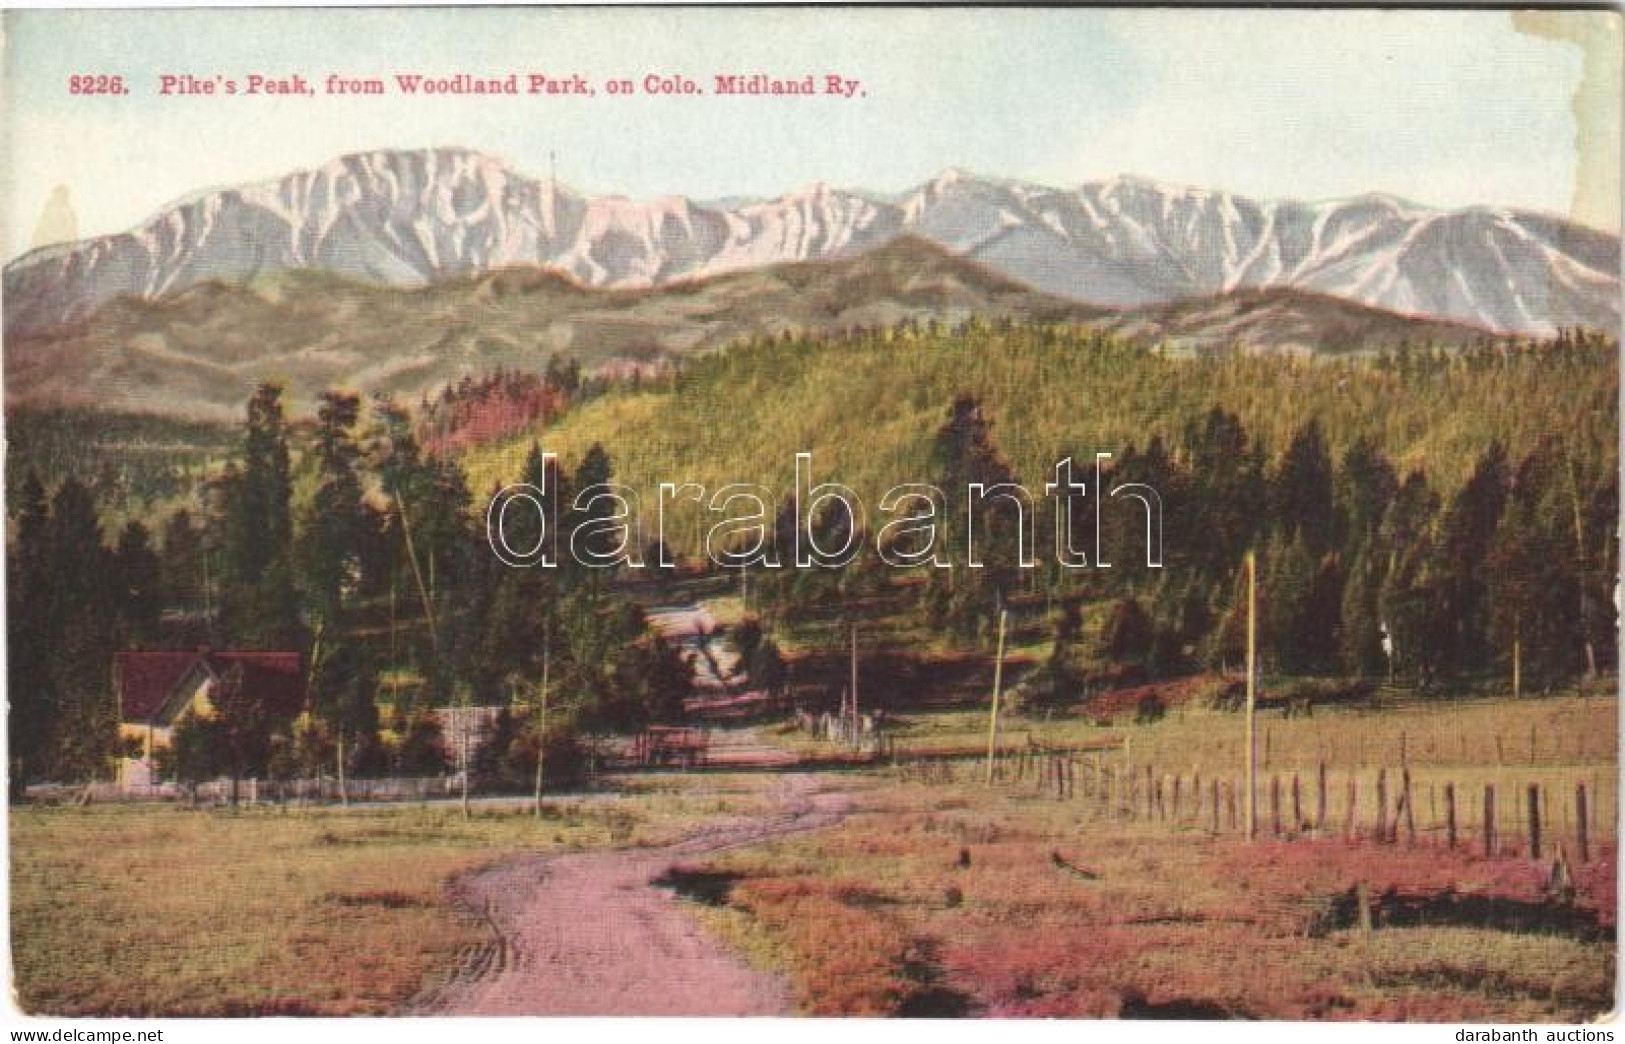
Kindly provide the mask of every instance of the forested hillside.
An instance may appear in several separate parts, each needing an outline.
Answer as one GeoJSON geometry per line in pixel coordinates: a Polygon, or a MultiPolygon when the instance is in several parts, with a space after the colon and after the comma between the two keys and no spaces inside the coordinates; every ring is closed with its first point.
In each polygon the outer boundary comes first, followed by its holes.
{"type": "MultiPolygon", "coordinates": [[[[875,507],[886,489],[901,483],[934,483],[948,492],[947,533],[963,532],[957,503],[967,482],[1019,481],[1041,501],[1056,460],[1071,454],[1085,472],[1097,451],[1114,453],[1108,484],[1144,481],[1163,497],[1165,564],[1145,569],[1141,516],[1115,503],[1103,528],[1113,569],[1059,569],[1048,549],[1049,517],[1037,520],[1038,569],[1019,574],[1008,533],[985,570],[933,571],[916,603],[921,622],[967,643],[987,643],[998,605],[1040,588],[1065,601],[1117,599],[1104,641],[1111,660],[1156,674],[1235,663],[1239,655],[1238,576],[1246,552],[1257,552],[1265,595],[1264,654],[1274,669],[1293,674],[1398,675],[1425,685],[1504,672],[1516,643],[1524,677],[1544,682],[1594,671],[1612,656],[1617,480],[1617,347],[1590,335],[1451,353],[1421,349],[1354,360],[1302,360],[1226,353],[1177,358],[1130,347],[1096,332],[1046,326],[1000,328],[974,323],[956,331],[900,329],[840,339],[763,341],[691,363],[677,379],[602,396],[534,435],[467,457],[471,488],[487,490],[514,477],[535,439],[569,466],[598,444],[616,461],[616,477],[643,497],[644,537],[693,553],[703,531],[690,504],[673,503],[663,534],[653,534],[657,483],[758,483],[777,493],[775,539],[786,547],[796,452],[813,454],[813,480],[846,483],[868,504],[868,553],[850,572],[872,576],[875,507]]],[[[833,596],[800,577],[764,576],[761,590],[782,601],[833,596]]],[[[1076,609],[1055,624],[1057,665],[1078,659],[1076,609]]],[[[1093,525],[1093,501],[1079,508],[1078,527],[1093,525]]]]}
{"type": "Polygon", "coordinates": [[[1234,414],[1266,456],[1277,456],[1305,423],[1317,419],[1334,458],[1363,436],[1401,472],[1420,469],[1437,492],[1455,491],[1493,440],[1517,459],[1546,437],[1601,465],[1615,457],[1618,373],[1613,342],[1590,336],[1447,353],[1423,349],[1356,359],[1301,359],[1219,352],[1177,357],[1127,345],[1089,329],[1059,326],[1002,327],[973,323],[957,329],[905,328],[842,338],[782,338],[758,341],[685,363],[679,378],[643,381],[596,399],[543,430],[472,451],[464,458],[472,489],[483,490],[513,474],[536,437],[565,461],[579,458],[595,441],[612,450],[620,480],[641,489],[660,481],[755,482],[788,489],[796,451],[812,451],[819,478],[843,481],[869,498],[899,482],[928,481],[930,443],[949,403],[961,393],[976,397],[993,424],[998,445],[1022,480],[1036,488],[1062,454],[1089,460],[1096,451],[1120,453],[1160,435],[1178,458],[1186,430],[1215,408],[1234,414]]]}
{"type": "MultiPolygon", "coordinates": [[[[1084,328],[975,322],[953,329],[905,324],[834,338],[775,337],[692,360],[667,376],[585,381],[562,359],[540,381],[504,372],[460,384],[413,410],[386,397],[327,392],[315,417],[286,417],[278,387],[258,388],[236,433],[125,419],[76,444],[71,416],[36,420],[13,447],[9,605],[14,762],[19,779],[97,775],[115,748],[106,683],[115,649],[216,647],[299,649],[310,668],[311,714],[297,730],[257,736],[234,773],[318,765],[341,736],[354,771],[409,771],[442,764],[423,712],[430,706],[515,699],[548,664],[562,704],[547,727],[596,733],[678,718],[689,669],[647,626],[628,577],[653,573],[571,565],[571,532],[600,549],[617,544],[607,503],[573,504],[568,492],[614,480],[641,492],[640,529],[626,543],[646,558],[657,535],[657,483],[759,483],[771,493],[765,536],[788,559],[796,453],[811,453],[814,479],[850,485],[870,512],[854,535],[833,512],[811,521],[827,547],[852,534],[863,551],[846,569],[750,569],[749,682],[775,690],[796,683],[797,658],[828,652],[826,638],[792,633],[798,619],[870,619],[904,659],[946,646],[985,656],[1001,609],[1011,609],[1028,652],[1048,650],[1022,681],[1031,695],[1071,708],[1105,685],[1235,665],[1242,641],[1240,570],[1249,551],[1259,558],[1262,658],[1273,677],[1395,678],[1443,693],[1517,673],[1532,691],[1611,669],[1618,488],[1617,345],[1589,334],[1452,352],[1426,349],[1322,359],[1148,350],[1084,328]],[[882,492],[901,483],[932,483],[949,494],[940,521],[954,562],[968,523],[983,550],[983,569],[881,568],[882,492]],[[493,554],[484,523],[492,491],[521,479],[558,493],[560,570],[509,570],[493,554]],[[1090,494],[1071,503],[1076,546],[1105,553],[1113,568],[1060,568],[1052,548],[1054,463],[1070,454],[1090,494]],[[1095,453],[1112,453],[1105,485],[1140,482],[1161,496],[1162,565],[1146,568],[1144,515],[1129,501],[1111,501],[1093,545],[1095,453]],[[1018,569],[1012,514],[968,507],[966,486],[1011,482],[1032,491],[1037,568],[1018,569]]],[[[699,535],[725,515],[676,503],[663,536],[675,557],[698,566],[699,535]]],[[[533,721],[505,732],[500,772],[522,779],[543,741],[533,721]]],[[[238,749],[217,736],[182,773],[221,770],[204,752],[238,749]]]]}

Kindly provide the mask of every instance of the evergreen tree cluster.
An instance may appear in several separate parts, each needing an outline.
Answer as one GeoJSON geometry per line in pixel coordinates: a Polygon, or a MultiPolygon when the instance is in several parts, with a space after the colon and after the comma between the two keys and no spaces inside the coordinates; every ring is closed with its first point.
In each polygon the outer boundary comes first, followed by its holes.
{"type": "MultiPolygon", "coordinates": [[[[1427,688],[1492,680],[1506,688],[1515,665],[1525,691],[1608,670],[1612,662],[1617,474],[1617,344],[1601,335],[1570,330],[1544,341],[1498,341],[1454,352],[1422,347],[1320,360],[1212,352],[1190,357],[1135,348],[1091,329],[970,322],[952,330],[927,325],[853,331],[839,338],[786,335],[691,361],[674,387],[613,391],[564,417],[549,433],[549,445],[569,454],[588,440],[615,446],[625,481],[652,501],[656,483],[677,476],[714,488],[734,481],[792,490],[795,453],[812,452],[817,478],[849,484],[870,507],[897,484],[930,481],[948,494],[937,520],[963,564],[966,524],[982,553],[983,568],[917,571],[919,619],[956,642],[990,647],[1000,609],[1015,606],[1027,620],[1068,597],[1136,603],[1090,623],[1090,633],[1053,666],[1099,659],[1151,672],[1239,666],[1246,638],[1241,566],[1249,550],[1257,555],[1266,669],[1285,675],[1389,676],[1427,688]],[[1144,569],[1145,515],[1122,501],[1102,512],[1101,555],[1091,544],[1099,491],[1074,501],[1073,530],[1113,568],[1060,570],[1049,551],[1053,504],[1040,495],[1056,460],[1070,455],[1086,482],[1095,451],[1110,451],[1103,489],[1139,482],[1162,494],[1164,568],[1144,569]],[[1018,483],[1034,495],[1037,570],[1015,568],[1014,514],[1000,507],[966,520],[962,492],[968,483],[1018,483]]],[[[870,516],[862,554],[843,570],[751,569],[744,581],[767,615],[788,620],[822,605],[863,600],[898,576],[876,560],[870,516]]],[[[664,539],[695,556],[703,519],[683,518],[678,503],[664,539]]],[[[773,557],[784,561],[797,523],[789,503],[776,504],[773,557]]],[[[839,511],[811,520],[825,544],[842,544],[847,517],[839,511]]],[[[475,475],[505,456],[495,449],[470,456],[475,475]]]]}
{"type": "MultiPolygon", "coordinates": [[[[350,774],[442,771],[447,754],[431,711],[439,707],[498,704],[530,715],[545,671],[552,701],[547,743],[560,748],[549,773],[568,769],[576,729],[600,735],[680,717],[691,668],[600,571],[571,565],[556,571],[518,571],[498,563],[487,544],[483,517],[456,461],[423,452],[411,415],[385,396],[364,406],[357,394],[333,391],[321,396],[313,424],[297,432],[285,417],[280,388],[263,384],[249,399],[238,453],[204,486],[197,509],[182,506],[163,519],[159,548],[142,522],[128,522],[107,542],[92,490],[70,476],[50,492],[31,475],[14,498],[7,573],[13,780],[105,778],[119,749],[111,663],[117,649],[212,647],[301,651],[309,678],[308,710],[297,721],[276,721],[257,711],[251,687],[222,683],[213,720],[193,720],[178,730],[166,766],[179,779],[306,774],[332,767],[340,749],[350,774]]],[[[551,476],[547,487],[560,498],[564,542],[602,510],[575,510],[568,489],[607,480],[613,468],[602,449],[588,455],[573,476],[551,476]]],[[[516,758],[538,746],[531,715],[509,732],[516,758]]],[[[537,481],[544,460],[535,453],[524,478],[537,481]]]]}

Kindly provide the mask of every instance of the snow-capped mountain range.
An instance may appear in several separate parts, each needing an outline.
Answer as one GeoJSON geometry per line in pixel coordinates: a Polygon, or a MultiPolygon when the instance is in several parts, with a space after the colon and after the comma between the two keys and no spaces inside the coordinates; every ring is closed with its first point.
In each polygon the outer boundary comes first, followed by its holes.
{"type": "Polygon", "coordinates": [[[416,286],[509,265],[548,265],[592,287],[648,287],[776,263],[856,256],[904,233],[924,238],[1048,293],[1105,306],[1124,307],[1252,288],[1291,286],[1395,311],[1463,321],[1502,331],[1546,333],[1561,325],[1614,329],[1620,321],[1620,238],[1543,213],[1491,207],[1438,211],[1379,194],[1326,202],[1268,201],[1123,177],[1065,189],[949,171],[911,191],[892,197],[819,185],[770,200],[705,203],[677,195],[638,202],[617,196],[587,197],[472,150],[444,149],[358,153],[274,181],[196,193],[128,232],[34,250],[4,268],[6,332],[32,333],[85,319],[101,304],[122,294],[153,298],[209,280],[236,282],[287,269],[314,268],[385,285],[416,286]]]}

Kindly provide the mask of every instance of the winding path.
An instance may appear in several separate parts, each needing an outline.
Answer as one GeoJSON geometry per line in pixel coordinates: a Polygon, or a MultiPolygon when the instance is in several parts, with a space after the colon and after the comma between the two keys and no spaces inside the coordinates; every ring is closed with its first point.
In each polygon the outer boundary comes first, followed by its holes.
{"type": "Polygon", "coordinates": [[[820,790],[813,776],[786,775],[782,811],[767,816],[723,817],[710,821],[678,843],[660,847],[560,855],[528,854],[514,857],[464,877],[455,886],[459,901],[475,911],[485,911],[508,944],[416,1008],[423,1013],[462,1015],[773,1015],[790,1013],[791,997],[782,980],[754,969],[697,926],[671,891],[651,883],[676,861],[836,823],[849,807],[846,794],[820,790]]]}

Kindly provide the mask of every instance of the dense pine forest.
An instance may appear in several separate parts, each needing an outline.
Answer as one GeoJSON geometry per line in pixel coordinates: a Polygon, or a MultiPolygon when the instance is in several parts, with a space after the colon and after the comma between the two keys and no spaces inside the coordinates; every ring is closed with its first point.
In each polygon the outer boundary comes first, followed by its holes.
{"type": "MultiPolygon", "coordinates": [[[[185,718],[167,752],[166,776],[182,779],[309,776],[330,765],[339,749],[353,775],[436,774],[446,770],[450,754],[428,709],[460,704],[531,704],[543,655],[560,692],[543,736],[539,719],[504,714],[493,749],[478,752],[491,777],[516,784],[530,778],[545,742],[548,775],[569,778],[581,766],[580,736],[632,730],[651,720],[678,718],[690,668],[645,623],[641,608],[599,576],[580,570],[523,573],[506,569],[490,554],[476,503],[455,460],[423,452],[420,423],[385,396],[366,404],[350,392],[325,394],[314,420],[295,432],[284,412],[279,387],[264,384],[251,397],[234,454],[197,486],[195,502],[149,521],[133,518],[106,531],[94,485],[70,474],[50,488],[31,470],[13,499],[8,560],[12,777],[16,785],[40,779],[105,778],[120,747],[110,673],[115,650],[197,647],[298,650],[309,676],[310,711],[294,721],[271,721],[261,712],[185,718]]],[[[576,477],[589,485],[609,472],[601,453],[583,462],[576,477]]],[[[448,412],[460,401],[455,392],[439,401],[448,412]]],[[[572,527],[586,519],[565,511],[572,527]]]]}
{"type": "MultiPolygon", "coordinates": [[[[526,780],[544,743],[549,774],[580,765],[582,738],[680,719],[691,667],[647,626],[641,607],[666,576],[654,569],[589,570],[561,554],[559,569],[512,570],[498,562],[485,539],[485,505],[503,483],[545,485],[562,521],[550,538],[564,548],[578,529],[603,540],[604,504],[576,505],[572,491],[622,482],[652,506],[658,482],[753,483],[789,494],[797,451],[812,453],[815,480],[848,484],[871,508],[897,483],[1019,483],[1035,493],[1036,568],[1019,568],[1012,511],[975,512],[950,496],[943,531],[981,533],[989,554],[985,569],[891,569],[876,558],[876,515],[855,535],[833,514],[812,520],[826,538],[862,537],[864,551],[843,570],[750,569],[748,615],[733,638],[757,687],[795,688],[798,658],[816,654],[798,620],[877,612],[920,643],[986,656],[1001,609],[1013,612],[1034,650],[1024,688],[1064,712],[1111,684],[1235,667],[1240,657],[1243,558],[1257,555],[1264,664],[1271,677],[1348,685],[1382,677],[1440,696],[1507,681],[1515,664],[1525,692],[1541,692],[1613,669],[1618,481],[1617,344],[1589,333],[1446,352],[1427,347],[1331,358],[1145,350],[1080,327],[973,323],[954,329],[910,325],[819,339],[786,335],[691,359],[662,376],[592,383],[561,359],[541,378],[506,373],[470,379],[417,407],[332,391],[311,418],[288,418],[276,386],[260,387],[218,460],[189,460],[139,499],[109,480],[13,453],[8,566],[14,780],[105,776],[117,746],[109,667],[116,649],[214,647],[300,649],[310,669],[311,711],[295,722],[200,722],[174,743],[172,773],[183,778],[312,772],[341,744],[354,774],[439,772],[446,752],[425,711],[457,702],[509,707],[483,768],[493,779],[526,780]],[[1057,460],[1071,455],[1088,483],[1096,453],[1110,453],[1106,484],[1143,483],[1161,495],[1163,565],[1145,567],[1143,514],[1114,501],[1102,522],[1108,568],[1065,569],[1046,551],[1056,502],[1041,497],[1057,460]],[[545,664],[560,704],[544,738],[530,709],[545,664]]],[[[664,535],[669,553],[697,571],[699,516],[680,502],[664,535]]],[[[793,508],[780,501],[765,537],[779,549],[792,540],[793,508]]],[[[1093,530],[1096,491],[1073,505],[1078,533],[1093,530]]],[[[646,528],[631,543],[653,558],[655,534],[646,528]]]]}

